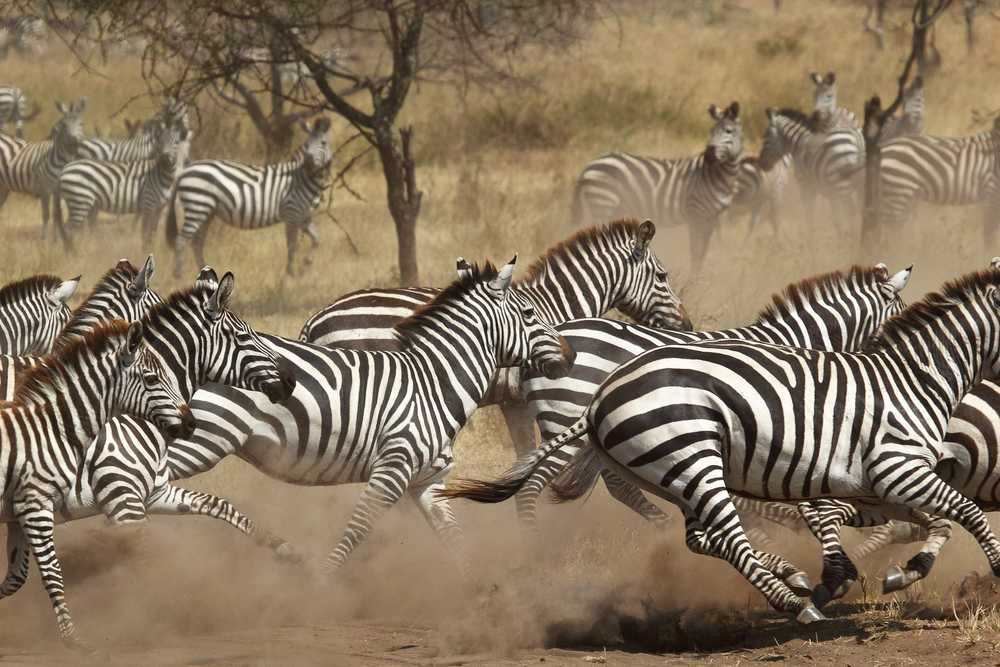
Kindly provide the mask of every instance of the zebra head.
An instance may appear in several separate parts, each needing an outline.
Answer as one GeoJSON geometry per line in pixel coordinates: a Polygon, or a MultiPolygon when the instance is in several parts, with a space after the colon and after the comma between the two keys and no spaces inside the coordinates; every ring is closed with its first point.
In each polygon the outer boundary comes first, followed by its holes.
{"type": "Polygon", "coordinates": [[[0,353],[8,355],[43,355],[50,351],[55,340],[71,317],[71,312],[65,302],[72,295],[79,283],[80,277],[65,281],[50,275],[38,275],[4,286],[0,291],[0,353]]]}
{"type": "Polygon", "coordinates": [[[154,153],[157,157],[158,165],[164,174],[175,176],[183,167],[188,156],[190,132],[178,122],[171,122],[157,137],[154,144],[154,153]]]}
{"type": "Polygon", "coordinates": [[[154,268],[153,256],[151,254],[143,266],[138,272],[126,259],[120,260],[116,267],[105,274],[81,305],[73,313],[73,317],[63,330],[63,336],[80,336],[96,323],[108,319],[121,319],[128,323],[138,320],[163,300],[148,287],[154,268]]]}
{"type": "Polygon", "coordinates": [[[164,363],[144,341],[145,328],[141,322],[134,322],[129,326],[114,374],[116,380],[111,402],[113,412],[128,414],[151,422],[172,438],[186,438],[191,436],[197,424],[181,394],[176,375],[167,371],[164,363]]]}
{"type": "Polygon", "coordinates": [[[632,221],[634,232],[631,241],[631,251],[626,264],[626,274],[623,283],[624,291],[613,305],[620,311],[638,322],[657,328],[692,331],[692,324],[680,299],[672,290],[666,270],[651,249],[650,244],[656,230],[652,221],[647,220],[638,226],[632,221]]]}
{"type": "Polygon", "coordinates": [[[807,118],[800,112],[794,112],[788,109],[766,108],[765,113],[769,120],[759,158],[760,167],[765,171],[769,171],[779,162],[792,153],[792,131],[795,126],[807,127],[807,118]]]}
{"type": "Polygon", "coordinates": [[[479,279],[485,292],[496,308],[499,317],[498,328],[498,361],[500,365],[515,365],[539,372],[551,379],[567,376],[572,369],[576,353],[564,338],[550,325],[538,316],[533,303],[514,290],[509,289],[517,257],[516,256],[494,276],[489,275],[490,266],[484,271],[485,275],[475,276],[477,272],[473,266],[474,277],[479,279]]]}
{"type": "Polygon", "coordinates": [[[201,384],[208,381],[264,393],[274,404],[290,397],[296,385],[296,380],[290,364],[274,352],[272,348],[240,318],[226,308],[232,295],[235,281],[232,272],[227,272],[219,281],[211,267],[204,267],[192,292],[199,310],[200,327],[195,333],[200,337],[202,372],[201,384]]]}
{"type": "Polygon", "coordinates": [[[300,121],[301,128],[308,133],[308,137],[297,152],[303,161],[303,165],[308,173],[313,174],[323,170],[328,170],[331,159],[331,153],[329,135],[329,131],[331,124],[329,118],[321,117],[312,125],[305,121],[300,121]]]}
{"type": "Polygon", "coordinates": [[[55,100],[56,109],[63,115],[53,128],[51,136],[64,152],[75,155],[83,136],[83,122],[80,115],[86,104],[85,96],[75,106],[72,102],[67,106],[59,100],[55,100]]]}
{"type": "Polygon", "coordinates": [[[48,320],[45,327],[39,331],[39,335],[32,349],[22,354],[43,354],[50,350],[55,340],[72,317],[72,313],[66,303],[78,286],[82,276],[77,276],[76,278],[62,282],[52,288],[45,293],[45,304],[48,314],[48,320]]]}
{"type": "Polygon", "coordinates": [[[707,159],[720,163],[729,163],[734,165],[737,170],[742,156],[742,129],[739,118],[739,103],[734,101],[729,107],[723,110],[714,105],[709,105],[709,113],[716,122],[711,131],[711,136],[706,148],[705,154],[707,159]]]}
{"type": "Polygon", "coordinates": [[[820,118],[828,119],[833,117],[837,112],[838,105],[834,71],[830,70],[825,77],[821,77],[817,72],[811,71],[810,76],[816,87],[813,93],[814,107],[814,111],[818,114],[820,118]]]}

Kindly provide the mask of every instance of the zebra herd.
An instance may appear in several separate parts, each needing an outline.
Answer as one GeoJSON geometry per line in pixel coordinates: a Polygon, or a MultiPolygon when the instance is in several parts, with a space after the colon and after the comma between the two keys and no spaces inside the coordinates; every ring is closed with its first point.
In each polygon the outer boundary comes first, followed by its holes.
{"type": "Polygon", "coordinates": [[[319,244],[319,236],[312,218],[331,175],[330,120],[321,117],[313,123],[301,122],[307,138],[286,162],[263,166],[208,159],[187,164],[192,136],[187,103],[168,95],[165,106],[152,118],[138,125],[130,139],[83,138],[82,113],[86,100],[73,104],[54,103],[62,115],[45,141],[31,143],[20,138],[25,115],[25,95],[14,85],[0,86],[0,132],[12,122],[18,137],[0,133],[0,208],[12,191],[41,200],[43,237],[50,217],[50,200],[54,210],[55,225],[67,251],[74,254],[76,237],[85,220],[93,224],[99,211],[117,214],[134,214],[137,223],[141,218],[141,236],[144,252],[152,251],[162,209],[167,208],[166,238],[174,253],[174,276],[180,279],[185,252],[190,243],[198,265],[204,265],[203,250],[209,226],[214,217],[243,230],[285,223],[288,252],[287,274],[296,275],[294,258],[300,232],[307,234],[313,243],[304,264],[311,265],[319,244]],[[69,213],[64,221],[62,209],[63,200],[69,213]]]}
{"type": "MultiPolygon", "coordinates": [[[[730,207],[751,209],[751,231],[764,204],[770,203],[772,224],[777,231],[776,218],[788,184],[788,170],[791,165],[801,192],[805,217],[814,225],[817,198],[828,199],[834,221],[842,226],[858,223],[866,169],[866,141],[853,113],[837,104],[835,73],[831,71],[823,78],[813,71],[814,107],[811,115],[793,108],[766,108],[768,124],[760,153],[744,152],[738,104],[734,102],[722,116],[713,105],[709,111],[716,120],[704,152],[687,158],[667,159],[616,152],[589,162],[577,181],[574,197],[574,220],[580,223],[596,222],[620,216],[648,217],[675,225],[688,225],[693,270],[699,271],[713,233],[719,228],[720,215],[730,207]]],[[[924,97],[922,77],[916,77],[904,90],[901,115],[889,118],[874,141],[879,152],[880,215],[888,224],[898,227],[915,202],[950,206],[979,204],[983,205],[983,234],[987,248],[992,246],[1000,220],[1000,118],[985,133],[963,138],[947,138],[924,135],[924,97]]]]}

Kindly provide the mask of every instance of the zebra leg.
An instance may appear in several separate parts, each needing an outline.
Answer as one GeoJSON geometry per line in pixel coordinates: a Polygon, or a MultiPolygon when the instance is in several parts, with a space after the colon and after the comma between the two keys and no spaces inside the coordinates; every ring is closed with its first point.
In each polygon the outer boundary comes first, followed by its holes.
{"type": "Polygon", "coordinates": [[[285,225],[287,250],[288,256],[286,268],[286,275],[294,277],[296,274],[294,263],[294,258],[298,243],[299,229],[299,224],[295,222],[286,221],[285,225]]]}
{"type": "Polygon", "coordinates": [[[167,484],[163,485],[154,491],[147,504],[147,509],[150,514],[178,516],[199,515],[218,519],[231,525],[252,539],[256,545],[266,547],[271,550],[282,560],[292,563],[300,563],[303,557],[285,540],[261,529],[257,524],[234,508],[229,501],[210,494],[187,490],[167,484]]]}
{"type": "Polygon", "coordinates": [[[671,523],[670,517],[647,499],[640,489],[605,468],[601,471],[601,475],[609,492],[612,497],[630,508],[659,529],[666,529],[671,523]]]}
{"type": "Polygon", "coordinates": [[[92,656],[98,655],[94,648],[78,637],[67,608],[60,566],[55,551],[53,538],[54,520],[52,508],[40,501],[21,500],[14,501],[14,510],[37,565],[54,610],[63,642],[68,648],[82,651],[92,656]]]}
{"type": "Polygon", "coordinates": [[[699,273],[706,254],[710,239],[717,226],[717,218],[714,219],[704,220],[689,223],[690,249],[692,260],[692,269],[694,273],[699,273]]]}
{"type": "Polygon", "coordinates": [[[443,546],[453,555],[460,575],[466,583],[474,583],[472,569],[465,546],[463,533],[446,498],[437,497],[436,493],[445,489],[443,478],[451,468],[450,465],[430,479],[411,486],[409,492],[425,519],[432,528],[443,546]]]}
{"type": "Polygon", "coordinates": [[[518,459],[536,449],[535,427],[531,412],[526,403],[511,404],[502,402],[499,406],[503,416],[518,459]]]}
{"type": "Polygon", "coordinates": [[[819,609],[831,600],[843,597],[857,579],[858,571],[842,547],[840,540],[840,527],[857,514],[857,510],[850,504],[837,501],[818,500],[799,504],[798,509],[813,535],[821,542],[823,555],[823,571],[821,583],[815,587],[811,600],[819,609]]]}
{"type": "Polygon", "coordinates": [[[406,490],[412,477],[410,453],[415,448],[408,443],[394,451],[390,448],[375,464],[374,468],[349,521],[345,534],[339,544],[323,563],[322,567],[325,572],[332,573],[340,569],[352,551],[365,540],[370,533],[375,523],[391,506],[395,504],[406,490]]]}
{"type": "Polygon", "coordinates": [[[28,578],[30,559],[30,552],[26,537],[20,524],[16,522],[7,523],[8,532],[7,541],[8,571],[3,582],[0,586],[0,598],[11,596],[21,588],[28,578]]]}
{"type": "Polygon", "coordinates": [[[48,195],[42,195],[39,199],[41,203],[42,215],[42,238],[46,238],[46,232],[50,214],[50,203],[48,195]]]}
{"type": "MultiPolygon", "coordinates": [[[[204,249],[207,238],[208,230],[212,221],[211,217],[205,219],[202,223],[196,230],[191,238],[192,251],[195,256],[195,263],[198,268],[206,266],[204,258],[204,249]]],[[[176,277],[180,277],[178,274],[176,277]]]]}
{"type": "Polygon", "coordinates": [[[304,261],[304,266],[310,266],[313,262],[320,243],[319,235],[316,226],[311,217],[307,218],[302,226],[302,231],[310,237],[311,241],[311,247],[304,261]]]}
{"type": "Polygon", "coordinates": [[[162,206],[144,206],[137,217],[141,217],[142,223],[141,234],[142,252],[147,255],[153,248],[155,235],[158,225],[159,218],[162,211],[162,206]]]}
{"type": "Polygon", "coordinates": [[[927,540],[928,534],[926,529],[911,523],[897,520],[892,520],[885,524],[876,527],[864,542],[854,549],[853,556],[854,560],[862,560],[892,544],[909,544],[914,542],[927,540]]]}
{"type": "Polygon", "coordinates": [[[96,230],[97,226],[98,211],[96,207],[88,213],[87,219],[88,225],[92,233],[96,230]]]}

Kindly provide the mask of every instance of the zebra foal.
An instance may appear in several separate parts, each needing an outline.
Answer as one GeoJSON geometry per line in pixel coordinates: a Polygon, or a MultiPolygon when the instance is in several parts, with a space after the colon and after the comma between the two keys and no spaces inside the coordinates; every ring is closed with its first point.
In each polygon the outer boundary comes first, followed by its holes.
{"type": "Polygon", "coordinates": [[[321,116],[312,126],[302,121],[302,127],[309,135],[289,161],[274,165],[258,166],[220,160],[200,160],[186,167],[178,174],[174,202],[169,208],[166,226],[167,242],[174,251],[174,277],[180,277],[184,253],[190,242],[198,266],[205,266],[203,251],[208,228],[214,217],[240,229],[255,229],[284,222],[288,255],[286,269],[287,275],[295,275],[294,257],[300,230],[312,239],[312,246],[304,262],[306,266],[311,265],[319,244],[318,233],[311,216],[319,205],[323,191],[329,178],[331,158],[329,138],[330,120],[321,116]],[[178,228],[177,215],[182,217],[182,227],[178,228]]]}
{"type": "Polygon", "coordinates": [[[0,355],[19,355],[44,354],[50,351],[56,338],[73,315],[65,302],[72,296],[80,281],[80,277],[65,281],[50,275],[39,275],[5,285],[0,291],[0,355]]]}
{"type": "Polygon", "coordinates": [[[573,218],[575,223],[600,222],[621,217],[652,218],[663,224],[688,226],[692,261],[695,272],[700,271],[712,233],[717,228],[719,215],[731,205],[734,196],[742,158],[742,129],[739,118],[739,103],[733,102],[725,111],[711,104],[708,111],[715,122],[704,152],[687,158],[668,160],[625,153],[613,153],[594,160],[587,165],[575,185],[573,218]]]}

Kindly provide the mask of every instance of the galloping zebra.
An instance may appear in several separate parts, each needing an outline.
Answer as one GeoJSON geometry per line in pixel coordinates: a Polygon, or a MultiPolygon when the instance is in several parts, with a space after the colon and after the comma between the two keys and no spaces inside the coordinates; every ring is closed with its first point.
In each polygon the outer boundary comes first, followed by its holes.
{"type": "Polygon", "coordinates": [[[157,137],[153,157],[133,162],[111,162],[99,160],[79,159],[68,164],[62,171],[54,194],[55,222],[68,252],[75,252],[74,238],[87,217],[99,210],[118,214],[133,213],[142,215],[142,240],[144,253],[152,248],[154,236],[163,207],[169,201],[177,174],[183,167],[183,162],[188,151],[188,131],[182,127],[171,124],[157,137]],[[65,198],[69,216],[64,226],[60,200],[65,198]]]}
{"type": "MultiPolygon", "coordinates": [[[[906,286],[912,266],[891,277],[883,264],[872,268],[854,266],[847,274],[837,271],[817,276],[789,285],[781,295],[774,295],[772,304],[762,310],[755,323],[747,327],[711,332],[667,332],[616,322],[597,320],[579,320],[556,327],[578,354],[574,368],[566,378],[551,380],[525,372],[523,388],[527,403],[538,424],[543,440],[555,438],[584,414],[588,402],[611,371],[642,352],[667,345],[726,338],[751,340],[811,349],[834,351],[856,351],[861,349],[886,319],[902,310],[904,304],[897,294],[906,286]]],[[[516,503],[520,522],[531,540],[531,547],[537,546],[538,524],[536,514],[537,499],[546,485],[558,476],[579,451],[578,465],[592,465],[594,454],[582,444],[569,443],[550,454],[517,494],[516,503]]],[[[666,527],[669,518],[631,485],[607,471],[602,471],[610,494],[658,527],[666,527]]],[[[767,537],[754,517],[761,512],[770,519],[771,509],[740,498],[737,502],[742,515],[760,537],[767,537]]]]}
{"type": "Polygon", "coordinates": [[[766,172],[760,165],[759,153],[744,152],[731,206],[733,210],[747,209],[751,212],[747,236],[751,235],[759,219],[760,212],[765,203],[769,204],[769,213],[773,233],[777,235],[778,216],[789,182],[788,170],[791,164],[791,156],[787,155],[780,159],[766,172]]]}
{"type": "Polygon", "coordinates": [[[914,200],[937,205],[968,205],[984,202],[983,228],[984,242],[987,248],[994,247],[997,226],[1000,222],[1000,179],[998,153],[1000,149],[1000,116],[989,131],[963,138],[944,138],[921,135],[899,137],[883,144],[881,148],[881,168],[882,216],[886,222],[898,224],[910,209],[914,200]]]}
{"type": "MultiPolygon", "coordinates": [[[[641,323],[660,328],[691,330],[691,324],[683,305],[672,289],[665,269],[649,247],[656,228],[649,220],[641,224],[634,220],[624,219],[605,225],[583,229],[548,250],[526,270],[526,277],[512,284],[512,289],[528,299],[547,323],[555,324],[586,317],[597,317],[615,308],[641,323]]],[[[341,297],[310,318],[300,332],[299,341],[332,347],[374,351],[399,349],[393,326],[433,299],[441,290],[434,288],[363,289],[341,297]]],[[[495,373],[481,405],[500,404],[517,456],[525,454],[536,446],[532,417],[525,409],[519,367],[500,369],[495,373]]]]}
{"type": "MultiPolygon", "coordinates": [[[[93,654],[95,649],[78,637],[66,606],[62,577],[53,542],[54,515],[78,473],[83,453],[101,427],[113,414],[123,412],[152,422],[175,438],[192,432],[195,423],[180,397],[176,379],[165,371],[163,363],[143,340],[143,324],[114,321],[96,326],[82,338],[60,345],[27,373],[12,402],[0,405],[0,469],[4,496],[11,501],[5,504],[2,518],[8,525],[8,555],[12,562],[25,563],[28,550],[33,555],[56,615],[62,640],[67,647],[93,654]]],[[[0,598],[14,594],[23,584],[28,573],[26,567],[0,585],[0,598]]]]}
{"type": "Polygon", "coordinates": [[[818,73],[813,71],[809,74],[816,87],[813,94],[814,108],[814,123],[819,130],[826,133],[832,133],[838,131],[853,131],[858,129],[858,124],[854,114],[846,108],[838,106],[835,78],[835,72],[831,69],[825,77],[820,77],[818,73]]]}
{"type": "Polygon", "coordinates": [[[877,142],[880,146],[890,139],[913,134],[922,134],[924,126],[924,104],[923,81],[922,76],[917,76],[904,90],[901,116],[891,116],[882,127],[877,138],[877,142]]]}
{"type": "Polygon", "coordinates": [[[65,303],[78,287],[81,276],[65,281],[50,275],[38,275],[5,285],[0,291],[0,355],[17,355],[44,354],[50,351],[55,340],[73,315],[65,303]]]}
{"type": "Polygon", "coordinates": [[[174,274],[179,279],[185,250],[190,241],[198,266],[204,266],[203,250],[209,224],[216,215],[225,223],[244,229],[256,229],[284,221],[288,254],[286,272],[295,276],[294,257],[300,230],[311,237],[312,247],[305,260],[306,266],[312,263],[319,244],[318,234],[311,216],[318,206],[330,173],[329,118],[320,118],[312,127],[303,121],[302,128],[310,134],[289,161],[275,165],[257,166],[219,160],[204,160],[195,162],[182,170],[177,179],[175,200],[169,208],[166,229],[167,242],[175,251],[174,274]],[[184,227],[178,231],[176,210],[180,206],[184,227]]]}
{"type": "Polygon", "coordinates": [[[53,129],[54,138],[39,142],[29,142],[5,135],[0,135],[0,208],[11,191],[32,195],[41,200],[44,236],[49,217],[49,197],[58,182],[59,174],[64,166],[74,158],[83,133],[83,124],[80,115],[85,106],[85,98],[75,106],[71,103],[68,107],[57,99],[56,107],[63,115],[53,129]]]}
{"type": "Polygon", "coordinates": [[[26,101],[22,93],[17,87],[10,84],[2,84],[0,88],[0,132],[6,132],[8,123],[14,124],[16,138],[23,138],[23,123],[33,118],[39,113],[37,108],[29,117],[25,112],[26,101]]]}
{"type": "Polygon", "coordinates": [[[742,158],[742,130],[739,119],[739,104],[734,102],[724,111],[713,105],[709,107],[709,113],[716,122],[711,131],[711,137],[704,152],[687,158],[668,160],[624,153],[613,153],[589,162],[575,185],[573,218],[575,223],[600,222],[621,217],[651,218],[670,225],[688,224],[693,270],[699,271],[720,214],[730,206],[735,192],[742,158]]]}
{"type": "MultiPolygon", "coordinates": [[[[740,526],[728,491],[765,500],[794,500],[826,497],[867,499],[958,521],[981,544],[995,574],[1000,574],[1000,545],[981,510],[937,475],[934,467],[944,459],[942,440],[949,417],[967,391],[983,376],[997,377],[1000,364],[1000,271],[969,273],[887,321],[863,354],[818,352],[745,341],[714,341],[658,348],[642,354],[613,371],[597,391],[582,419],[494,483],[468,483],[446,495],[494,501],[509,497],[551,451],[587,433],[602,462],[624,478],[678,505],[685,514],[688,546],[694,552],[725,558],[759,589],[776,609],[797,614],[803,624],[823,618],[812,604],[799,599],[758,561],[740,526]]],[[[824,578],[822,587],[834,591],[840,582],[824,578]]],[[[586,487],[589,479],[569,479],[567,489],[580,482],[586,487]]]]}
{"type": "Polygon", "coordinates": [[[785,155],[791,155],[797,182],[799,183],[806,214],[810,221],[814,220],[816,194],[821,194],[831,201],[835,219],[853,221],[856,216],[855,194],[859,192],[865,168],[864,137],[858,129],[838,129],[828,133],[813,119],[794,109],[766,109],[769,121],[760,155],[761,167],[766,171],[772,169],[785,155]]]}
{"type": "Polygon", "coordinates": [[[523,296],[509,289],[513,261],[498,272],[490,265],[481,270],[473,266],[417,313],[397,325],[401,351],[373,352],[323,348],[268,335],[261,335],[294,369],[298,382],[290,399],[272,406],[259,395],[210,384],[197,393],[190,404],[196,416],[201,414],[209,427],[184,440],[175,440],[167,449],[170,480],[182,479],[209,469],[230,453],[237,455],[272,477],[300,485],[366,484],[340,544],[323,564],[326,570],[338,569],[356,546],[368,535],[375,521],[407,491],[444,545],[453,551],[462,577],[471,578],[460,529],[448,504],[432,495],[453,465],[452,440],[479,403],[498,364],[519,364],[555,376],[564,375],[572,365],[573,353],[523,296]]]}

